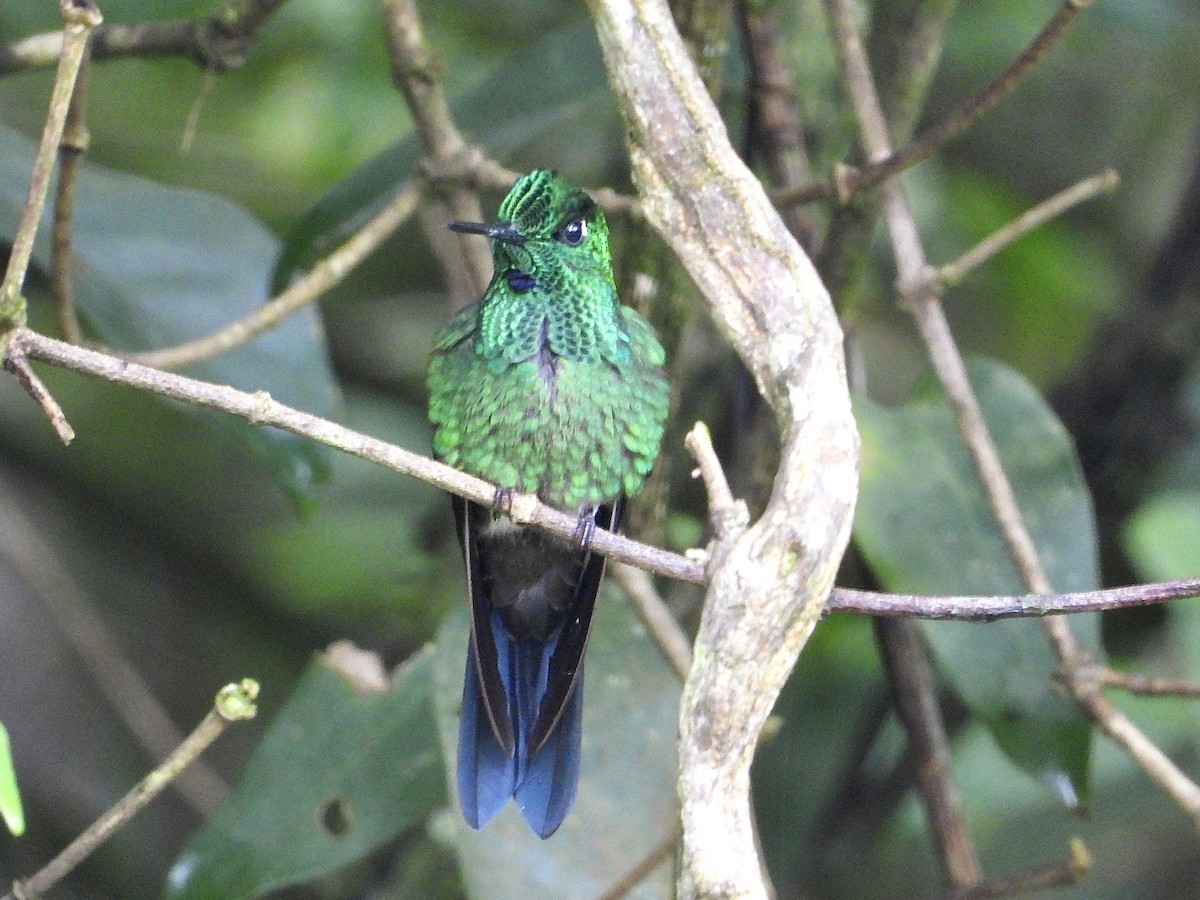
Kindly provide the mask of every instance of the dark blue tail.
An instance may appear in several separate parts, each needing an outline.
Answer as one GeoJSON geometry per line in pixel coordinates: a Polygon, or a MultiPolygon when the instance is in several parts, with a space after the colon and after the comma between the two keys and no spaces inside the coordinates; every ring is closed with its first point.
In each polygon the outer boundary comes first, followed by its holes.
{"type": "Polygon", "coordinates": [[[512,639],[494,612],[492,632],[515,740],[514,752],[510,755],[502,747],[489,720],[478,678],[473,644],[468,651],[460,726],[457,777],[460,803],[465,820],[475,829],[483,827],[513,796],[529,826],[543,839],[554,834],[573,805],[578,787],[582,725],[582,669],[558,721],[536,753],[529,755],[530,739],[547,686],[550,660],[558,641],[558,632],[546,641],[512,639]]]}

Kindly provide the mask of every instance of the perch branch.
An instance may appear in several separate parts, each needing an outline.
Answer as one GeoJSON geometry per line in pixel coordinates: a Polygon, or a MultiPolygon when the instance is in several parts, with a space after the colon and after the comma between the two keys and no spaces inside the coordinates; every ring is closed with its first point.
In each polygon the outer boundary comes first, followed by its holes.
{"type": "MultiPolygon", "coordinates": [[[[263,391],[253,394],[133,363],[111,355],[59,341],[27,329],[18,329],[13,335],[6,357],[18,356],[244,418],[253,424],[275,426],[489,506],[495,499],[495,486],[429,459],[271,400],[263,391]]],[[[1003,618],[1036,617],[1134,607],[1200,596],[1200,577],[1100,590],[1061,594],[935,596],[883,593],[835,587],[824,611],[882,616],[982,622],[1003,618]]],[[[669,578],[695,584],[707,583],[703,565],[689,558],[598,529],[591,546],[611,559],[669,578]]],[[[524,513],[523,522],[568,539],[575,535],[576,519],[538,504],[534,497],[514,502],[514,513],[524,513]]]]}

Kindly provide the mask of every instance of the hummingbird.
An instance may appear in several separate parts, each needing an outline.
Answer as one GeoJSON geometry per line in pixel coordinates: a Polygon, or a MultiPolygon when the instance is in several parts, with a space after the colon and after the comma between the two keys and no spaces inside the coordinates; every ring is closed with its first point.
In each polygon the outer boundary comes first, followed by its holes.
{"type": "Polygon", "coordinates": [[[588,549],[595,527],[617,532],[627,498],[640,491],[660,450],[668,406],[663,350],[649,322],[618,300],[604,214],[588,194],[553,170],[539,169],[519,177],[500,205],[496,224],[453,222],[450,229],[491,240],[494,272],[480,300],[459,312],[437,338],[428,373],[434,457],[498,486],[493,507],[451,497],[467,578],[471,617],[457,757],[457,785],[462,814],[472,828],[482,828],[512,797],[532,830],[545,840],[557,830],[574,803],[578,785],[582,728],[583,659],[606,559],[588,549]],[[501,511],[517,492],[536,494],[541,501],[578,518],[574,541],[515,524],[501,511]]]}

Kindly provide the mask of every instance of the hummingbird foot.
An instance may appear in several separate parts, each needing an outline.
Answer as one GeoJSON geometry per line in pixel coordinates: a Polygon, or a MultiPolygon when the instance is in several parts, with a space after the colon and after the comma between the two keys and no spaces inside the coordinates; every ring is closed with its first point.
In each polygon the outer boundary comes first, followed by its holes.
{"type": "Polygon", "coordinates": [[[581,512],[577,521],[574,535],[574,539],[581,551],[588,552],[596,526],[596,509],[592,508],[581,512]]]}
{"type": "Polygon", "coordinates": [[[510,518],[512,517],[513,505],[513,499],[515,492],[512,488],[497,487],[494,494],[492,504],[493,510],[497,511],[510,518]]]}

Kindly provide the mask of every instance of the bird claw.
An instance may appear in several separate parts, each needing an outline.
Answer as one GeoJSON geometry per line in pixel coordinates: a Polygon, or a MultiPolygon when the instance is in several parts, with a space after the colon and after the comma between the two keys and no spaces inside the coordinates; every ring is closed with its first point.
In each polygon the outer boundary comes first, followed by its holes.
{"type": "Polygon", "coordinates": [[[493,509],[511,518],[513,505],[513,499],[515,491],[511,488],[497,487],[494,494],[492,503],[493,509]]]}
{"type": "Polygon", "coordinates": [[[588,552],[596,528],[595,509],[581,512],[577,522],[574,534],[574,539],[581,551],[588,552]]]}

